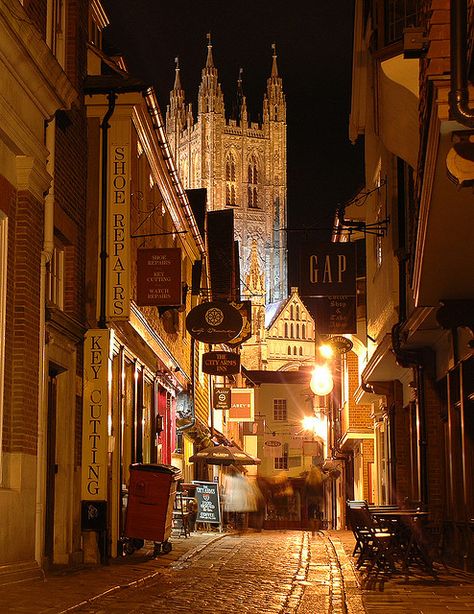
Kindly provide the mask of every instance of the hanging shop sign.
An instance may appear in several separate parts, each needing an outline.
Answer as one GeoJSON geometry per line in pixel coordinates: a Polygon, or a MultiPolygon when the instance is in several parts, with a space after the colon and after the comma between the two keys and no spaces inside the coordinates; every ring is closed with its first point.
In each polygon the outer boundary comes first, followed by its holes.
{"type": "Polygon", "coordinates": [[[281,440],[277,439],[271,435],[266,435],[264,443],[264,456],[268,458],[278,458],[283,456],[283,445],[281,440]]]}
{"type": "Polygon", "coordinates": [[[196,486],[195,493],[195,497],[197,501],[197,511],[196,522],[211,523],[219,524],[221,520],[220,515],[219,487],[218,483],[212,482],[193,482],[196,486]]]}
{"type": "MultiPolygon", "coordinates": [[[[130,256],[130,147],[129,142],[111,142],[108,153],[109,164],[108,169],[107,218],[107,252],[106,301],[107,318],[115,320],[128,320],[130,315],[130,273],[131,269],[130,256]]],[[[118,126],[113,129],[118,131],[118,126]]]]}
{"type": "Polygon", "coordinates": [[[251,301],[244,301],[237,303],[231,303],[231,305],[237,309],[242,316],[243,320],[243,325],[241,330],[238,336],[234,338],[226,343],[231,347],[235,347],[240,345],[249,339],[252,335],[252,323],[251,308],[252,306],[251,301]]]}
{"type": "Polygon", "coordinates": [[[304,244],[300,248],[300,296],[321,296],[356,295],[356,256],[354,243],[325,243],[316,245],[304,244]]]}
{"type": "Polygon", "coordinates": [[[240,373],[240,355],[231,352],[221,351],[216,351],[202,354],[202,363],[201,368],[203,373],[214,375],[228,375],[240,373]]]}
{"type": "Polygon", "coordinates": [[[180,306],[182,302],[181,267],[181,248],[149,248],[137,250],[137,306],[180,306]]]}
{"type": "Polygon", "coordinates": [[[356,296],[328,296],[326,297],[304,297],[304,302],[313,317],[318,324],[318,330],[320,334],[340,335],[345,334],[355,334],[357,331],[357,303],[356,296]]]}
{"type": "Polygon", "coordinates": [[[254,422],[254,388],[231,388],[231,407],[228,414],[228,420],[231,422],[254,422]]]}
{"type": "Polygon", "coordinates": [[[345,337],[338,335],[334,335],[336,336],[331,337],[327,342],[331,347],[336,354],[343,354],[349,352],[353,347],[352,341],[345,337]]]}
{"type": "Polygon", "coordinates": [[[111,369],[111,349],[113,332],[109,329],[91,329],[85,333],[84,346],[83,379],[84,392],[83,397],[82,454],[81,498],[86,501],[107,500],[108,436],[108,421],[110,397],[109,384],[109,373],[111,369]]]}
{"type": "Polygon", "coordinates": [[[213,408],[217,410],[226,410],[230,409],[231,403],[231,389],[224,387],[213,387],[213,408]]]}
{"type": "Polygon", "coordinates": [[[237,337],[242,329],[243,323],[243,318],[239,311],[234,307],[228,303],[215,301],[216,302],[205,302],[193,308],[189,313],[186,319],[186,327],[190,335],[197,340],[202,342],[211,344],[224,343],[237,337]]]}
{"type": "Polygon", "coordinates": [[[242,436],[263,436],[265,433],[265,421],[264,417],[255,416],[255,422],[242,422],[240,426],[242,436]]]}

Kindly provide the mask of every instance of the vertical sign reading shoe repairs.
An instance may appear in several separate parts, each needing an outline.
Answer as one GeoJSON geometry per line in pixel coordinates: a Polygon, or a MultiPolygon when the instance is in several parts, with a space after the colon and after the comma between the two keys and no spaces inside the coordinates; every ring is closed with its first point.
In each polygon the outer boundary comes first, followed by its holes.
{"type": "Polygon", "coordinates": [[[82,500],[107,500],[108,433],[109,393],[109,386],[111,367],[111,351],[112,331],[104,329],[92,329],[86,332],[84,341],[83,398],[82,458],[82,475],[81,488],[82,500]]]}
{"type": "MultiPolygon", "coordinates": [[[[107,217],[108,221],[107,228],[107,319],[120,320],[128,319],[130,314],[130,175],[130,146],[128,142],[121,142],[117,139],[109,146],[107,217]]],[[[122,126],[123,121],[113,125],[113,132],[129,130],[129,122],[122,126]]]]}

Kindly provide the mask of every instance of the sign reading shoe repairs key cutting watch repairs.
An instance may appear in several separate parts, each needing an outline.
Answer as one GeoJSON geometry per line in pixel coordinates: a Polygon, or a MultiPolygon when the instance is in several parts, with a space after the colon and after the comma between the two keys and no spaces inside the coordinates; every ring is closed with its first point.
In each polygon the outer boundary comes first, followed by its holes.
{"type": "Polygon", "coordinates": [[[178,306],[182,304],[181,265],[181,248],[147,248],[137,250],[137,306],[178,306]]]}

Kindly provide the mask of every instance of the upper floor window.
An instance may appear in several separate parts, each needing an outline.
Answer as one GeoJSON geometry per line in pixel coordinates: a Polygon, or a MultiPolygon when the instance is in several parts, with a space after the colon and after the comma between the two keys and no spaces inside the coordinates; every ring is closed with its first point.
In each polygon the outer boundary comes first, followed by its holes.
{"type": "Polygon", "coordinates": [[[46,298],[52,303],[61,309],[64,309],[64,247],[55,239],[55,245],[50,260],[46,266],[46,298]]]}
{"type": "Polygon", "coordinates": [[[247,190],[248,194],[248,206],[252,208],[257,208],[259,203],[258,202],[258,189],[259,175],[257,159],[255,155],[252,155],[249,160],[248,167],[248,174],[247,178],[248,184],[247,190]]]}
{"type": "Polygon", "coordinates": [[[287,404],[286,399],[273,399],[273,417],[274,421],[287,421],[287,404]]]}
{"type": "Polygon", "coordinates": [[[389,45],[402,39],[403,37],[403,32],[405,28],[419,25],[419,20],[422,2],[421,0],[385,0],[384,23],[384,27],[385,39],[384,44],[389,45]]]}
{"type": "Polygon", "coordinates": [[[53,54],[63,68],[65,68],[66,52],[65,54],[66,18],[66,11],[67,5],[66,0],[50,0],[48,3],[47,26],[46,40],[53,54]]]}
{"type": "Polygon", "coordinates": [[[300,318],[300,312],[299,305],[296,305],[296,319],[299,320],[300,318]]]}
{"type": "Polygon", "coordinates": [[[228,154],[226,160],[226,205],[236,205],[236,169],[234,156],[232,154],[228,154]]]}
{"type": "Polygon", "coordinates": [[[305,324],[302,324],[302,327],[301,331],[302,335],[302,339],[305,339],[306,337],[306,329],[305,324]]]}

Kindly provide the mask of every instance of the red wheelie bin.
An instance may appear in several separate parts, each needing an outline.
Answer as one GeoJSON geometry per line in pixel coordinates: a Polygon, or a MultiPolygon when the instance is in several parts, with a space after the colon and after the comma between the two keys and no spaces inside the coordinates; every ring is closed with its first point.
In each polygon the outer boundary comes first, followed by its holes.
{"type": "Polygon", "coordinates": [[[177,488],[177,483],[181,476],[180,470],[172,465],[149,464],[138,463],[130,465],[130,480],[129,484],[124,536],[124,554],[131,554],[134,550],[143,546],[145,539],[155,542],[154,555],[171,552],[172,546],[168,540],[171,534],[174,502],[177,488]]]}

